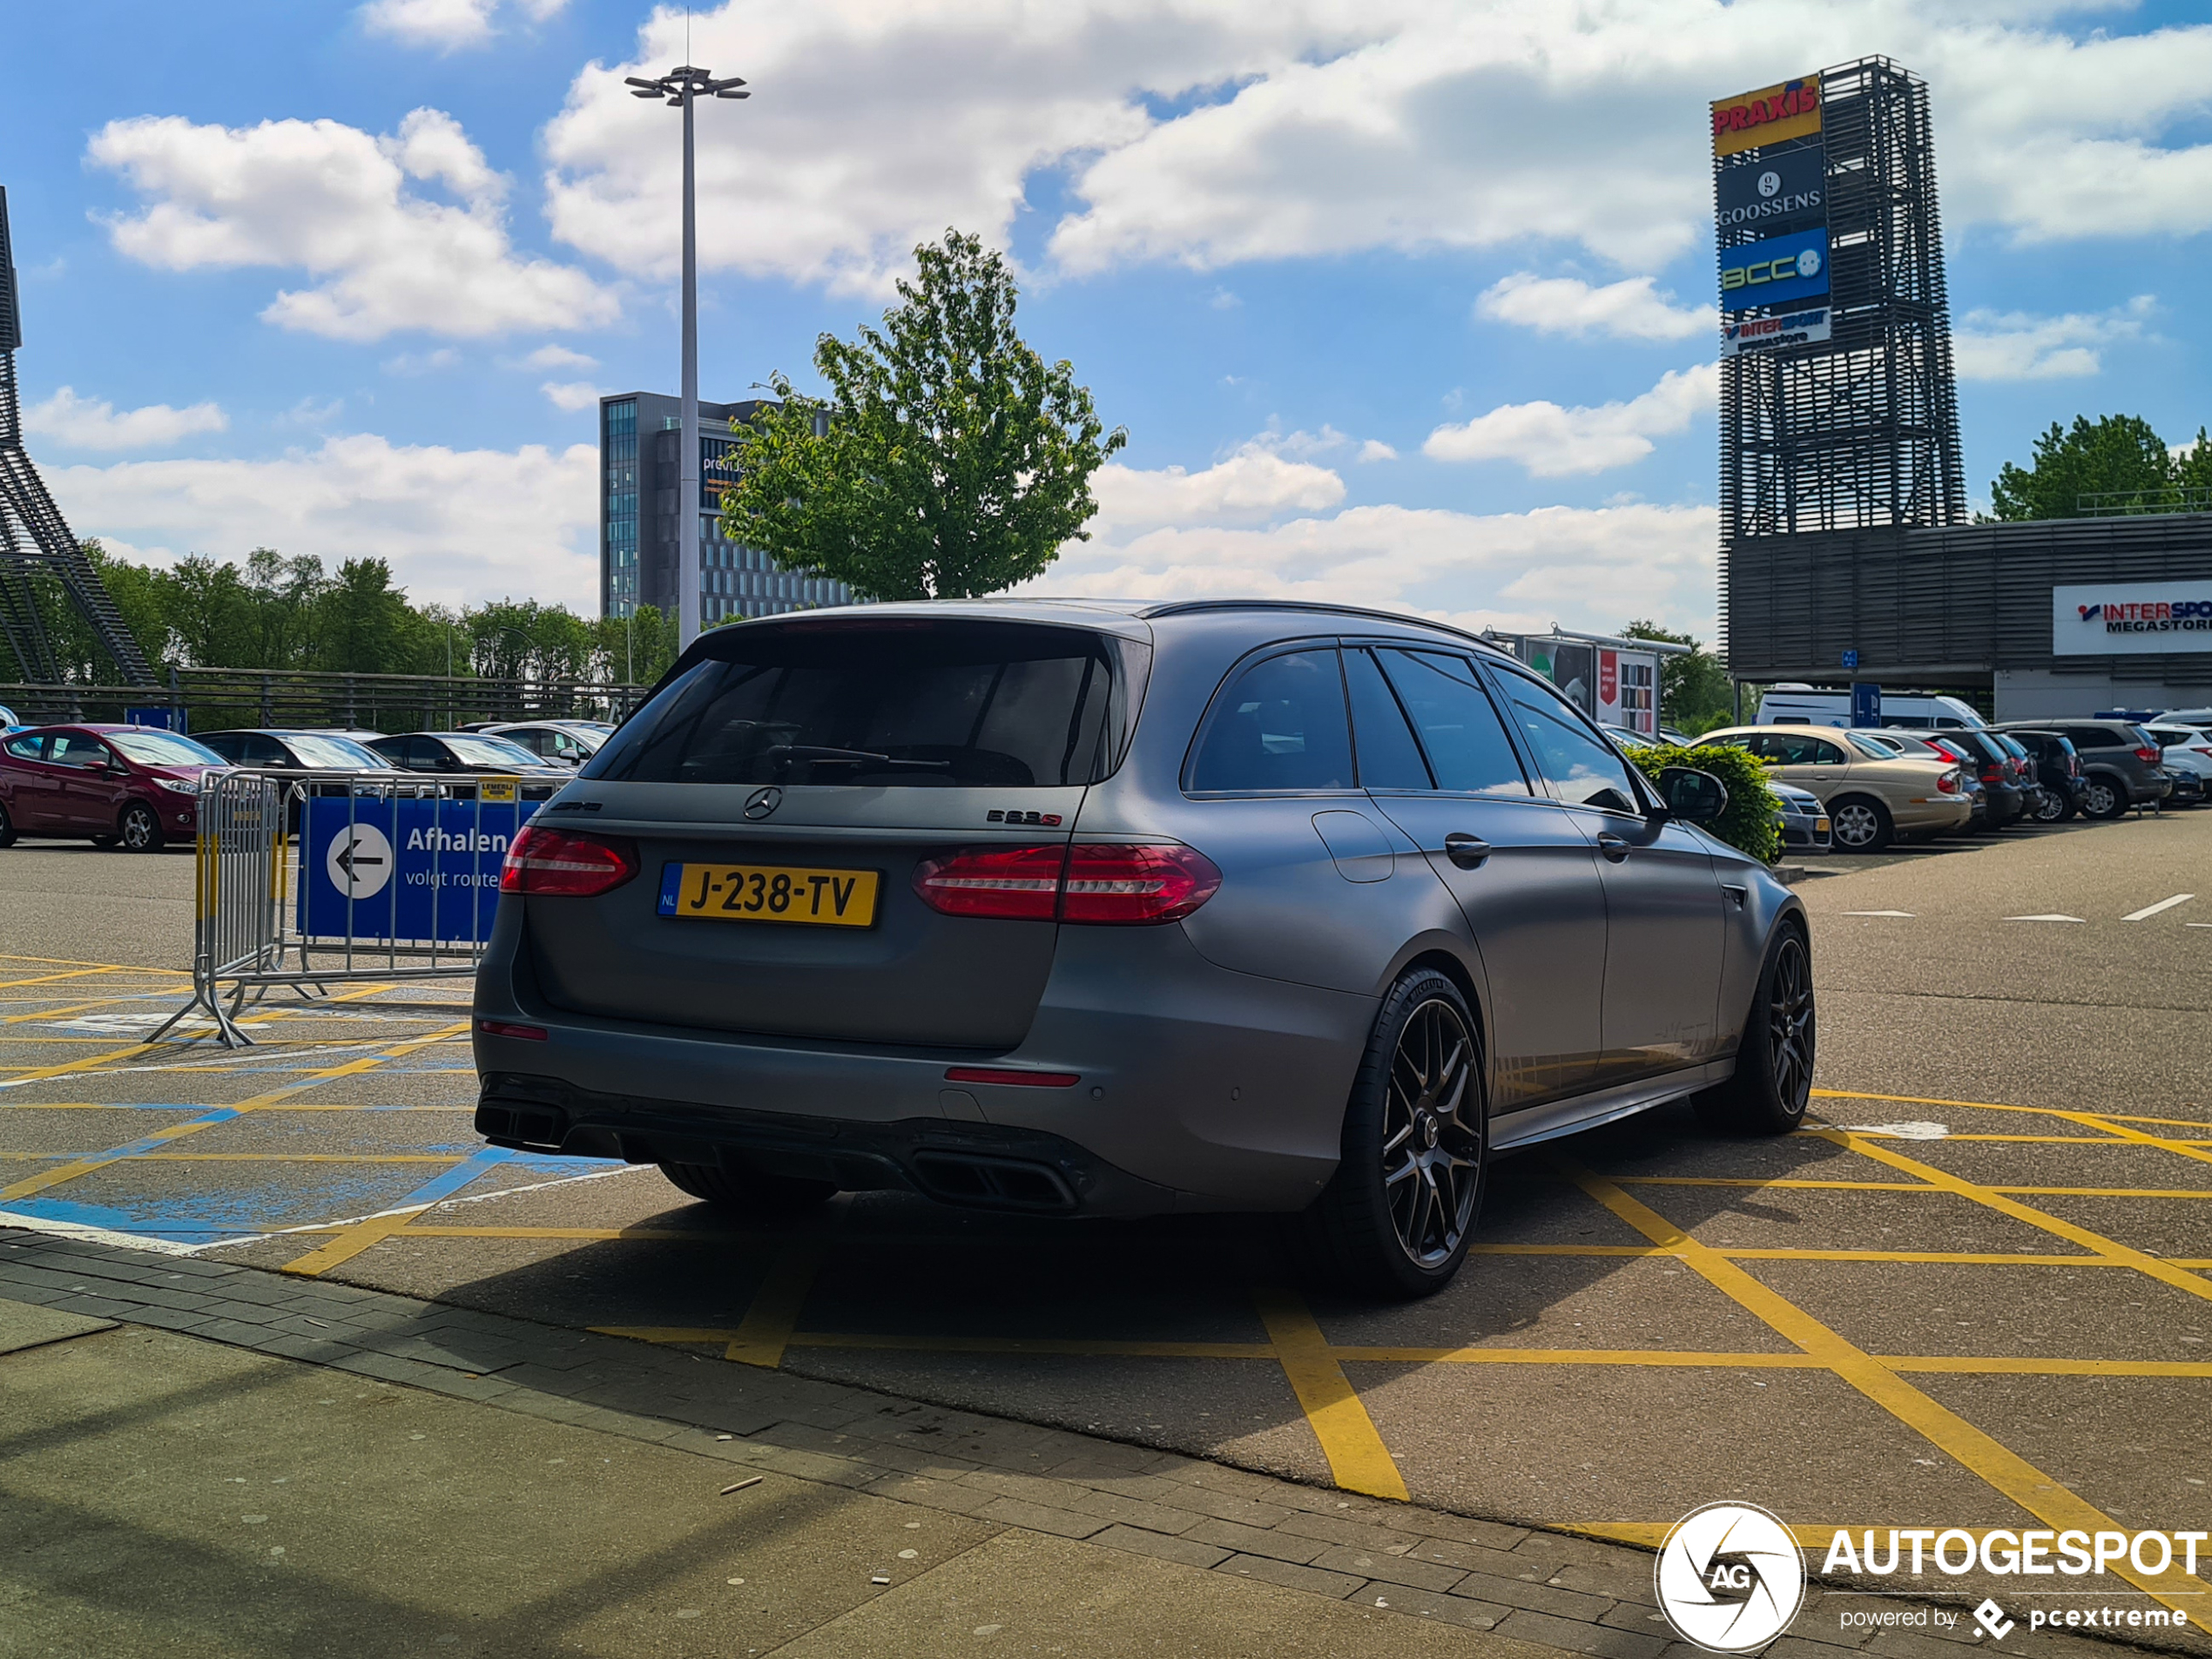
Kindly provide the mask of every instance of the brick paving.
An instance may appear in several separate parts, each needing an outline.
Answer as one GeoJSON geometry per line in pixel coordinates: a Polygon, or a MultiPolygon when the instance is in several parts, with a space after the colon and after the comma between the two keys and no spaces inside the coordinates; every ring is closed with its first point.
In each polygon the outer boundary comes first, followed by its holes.
{"type": "MultiPolygon", "coordinates": [[[[1694,1659],[1700,1650],[1673,1640],[1656,1607],[1649,1554],[1623,1546],[1321,1489],[1187,1457],[925,1404],[685,1352],[239,1265],[0,1228],[0,1297],[94,1318],[152,1326],[907,1502],[1472,1629],[1602,1659],[1694,1659]]],[[[1971,1642],[1890,1633],[1850,1643],[1788,1635],[1771,1650],[1777,1659],[1946,1659],[1971,1642]]],[[[2115,1643],[2039,1634],[2037,1655],[2109,1654],[2115,1643]]]]}

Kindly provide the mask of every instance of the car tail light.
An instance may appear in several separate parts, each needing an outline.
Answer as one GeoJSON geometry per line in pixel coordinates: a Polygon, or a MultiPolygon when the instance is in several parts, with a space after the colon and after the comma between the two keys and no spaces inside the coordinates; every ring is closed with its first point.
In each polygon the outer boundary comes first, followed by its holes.
{"type": "Polygon", "coordinates": [[[1049,921],[1055,915],[1067,849],[1062,846],[970,849],[925,861],[917,867],[912,883],[916,893],[932,908],[947,914],[998,919],[1049,921]]]}
{"type": "Polygon", "coordinates": [[[2192,752],[2212,758],[2212,746],[2202,745],[2191,745],[2192,752]]]}
{"type": "Polygon", "coordinates": [[[2003,782],[2007,775],[2006,769],[1993,764],[1984,765],[1979,774],[1981,781],[1986,784],[1998,784],[2003,782]]]}
{"type": "Polygon", "coordinates": [[[1013,920],[1057,920],[1077,924],[1154,924],[1177,920],[1194,912],[1217,891],[1221,878],[1217,867],[1194,849],[1173,844],[1098,844],[966,850],[925,861],[916,868],[913,886],[924,902],[944,914],[1013,920]]]}
{"type": "Polygon", "coordinates": [[[1957,769],[1953,768],[1944,771],[1936,780],[1939,792],[1955,793],[1959,792],[1960,786],[1960,775],[1957,769]]]}
{"type": "Polygon", "coordinates": [[[1076,845],[1070,849],[1061,914],[1065,921],[1082,923],[1138,924],[1164,922],[1190,914],[1209,900],[1221,885],[1220,871],[1201,853],[1182,845],[1076,845]]]}
{"type": "Polygon", "coordinates": [[[634,844],[622,840],[531,826],[525,826],[509,845],[501,871],[500,891],[538,896],[592,896],[608,892],[636,877],[640,867],[634,844]]]}
{"type": "Polygon", "coordinates": [[[2161,752],[2158,748],[2147,746],[2135,749],[2133,752],[2137,759],[2148,764],[2157,765],[2161,758],[2161,752]]]}

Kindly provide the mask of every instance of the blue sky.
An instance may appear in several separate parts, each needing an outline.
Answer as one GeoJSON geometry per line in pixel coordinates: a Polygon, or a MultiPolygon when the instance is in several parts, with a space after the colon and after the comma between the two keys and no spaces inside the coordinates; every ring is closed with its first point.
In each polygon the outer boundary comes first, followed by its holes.
{"type": "MultiPolygon", "coordinates": [[[[1024,330],[1047,356],[1069,356],[1131,445],[1100,481],[1096,536],[1045,580],[1060,590],[1148,594],[1258,592],[1361,598],[1476,622],[1608,628],[1642,613],[1710,634],[1716,463],[1703,101],[1857,56],[1883,52],[1929,79],[1933,101],[1968,474],[1975,494],[2052,419],[2134,411],[2178,442],[2211,419],[2202,266],[2212,229],[2212,32],[2201,7],[1784,0],[953,0],[891,8],[876,0],[737,1],[691,20],[693,61],[752,80],[755,98],[701,110],[705,392],[732,399],[777,368],[806,382],[814,336],[873,318],[914,241],[956,224],[1008,247],[1025,274],[1024,330]]],[[[34,450],[78,530],[146,556],[381,552],[421,597],[593,600],[593,401],[598,390],[674,387],[675,111],[624,97],[619,76],[684,57],[685,13],[607,0],[213,0],[190,10],[86,0],[11,17],[16,63],[0,127],[27,336],[18,360],[34,450]]]]}

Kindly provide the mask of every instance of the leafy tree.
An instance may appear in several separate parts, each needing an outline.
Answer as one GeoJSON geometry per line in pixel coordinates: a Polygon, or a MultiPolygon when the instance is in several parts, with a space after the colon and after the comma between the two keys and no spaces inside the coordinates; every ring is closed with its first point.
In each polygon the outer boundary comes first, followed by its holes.
{"type": "Polygon", "coordinates": [[[345,561],[319,606],[322,625],[319,667],[335,671],[392,673],[412,670],[410,646],[420,622],[401,590],[393,586],[388,561],[371,557],[345,561]]]}
{"type": "Polygon", "coordinates": [[[656,606],[640,605],[630,618],[605,617],[594,623],[596,658],[600,668],[597,677],[613,683],[651,685],[668,669],[678,655],[676,619],[664,616],[656,606]]]}
{"type": "Polygon", "coordinates": [[[1779,857],[1782,843],[1775,817],[1779,803],[1770,786],[1765,764],[1745,750],[1724,745],[1692,748],[1662,745],[1629,750],[1629,758],[1656,787],[1665,767],[1682,766],[1704,771],[1717,779],[1728,791],[1728,803],[1720,819],[1706,826],[1716,838],[1767,863],[1779,857]]]}
{"type": "Polygon", "coordinates": [[[2201,425],[2198,434],[2173,461],[2174,482],[2184,490],[2212,491],[2212,435],[2201,425]]]}
{"type": "Polygon", "coordinates": [[[1661,720],[1668,725],[1696,736],[1732,718],[1734,693],[1723,665],[1689,633],[1669,631],[1648,619],[1629,623],[1621,632],[1626,637],[1691,646],[1689,653],[1662,656],[1660,666],[1661,720]]]}
{"type": "Polygon", "coordinates": [[[1001,590],[1042,573],[1096,512],[1089,478],[1128,439],[1124,429],[1104,432],[1088,388],[1076,385],[1069,361],[1048,365],[1015,331],[1017,289],[999,253],[985,250],[980,239],[949,230],[941,244],[917,247],[918,278],[896,284],[901,304],[884,313],[882,331],[863,326],[854,343],[820,335],[813,361],[831,395],[826,402],[800,396],[780,373],[771,377],[779,402],[764,412],[745,438],[740,481],[723,496],[725,535],[765,550],[785,569],[820,572],[879,600],[973,597],[1001,590]]]}
{"type": "Polygon", "coordinates": [[[2035,441],[2031,467],[2025,469],[2006,462],[1992,486],[1994,518],[2003,523],[2079,516],[2080,496],[2095,493],[2138,492],[2142,498],[2130,511],[2172,510],[2161,498],[2176,482],[2175,465],[2166,445],[2148,422],[2134,415],[2113,415],[2092,421],[2078,415],[2070,429],[2054,423],[2035,441]]]}

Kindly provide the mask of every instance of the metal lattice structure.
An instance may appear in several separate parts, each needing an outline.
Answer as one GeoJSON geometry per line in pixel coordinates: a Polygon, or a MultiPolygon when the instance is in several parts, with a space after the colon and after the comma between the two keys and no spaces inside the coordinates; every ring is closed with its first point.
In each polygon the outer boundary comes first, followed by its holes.
{"type": "Polygon", "coordinates": [[[14,653],[23,680],[54,682],[62,677],[41,602],[41,586],[50,586],[78,612],[125,683],[146,685],[156,684],[152,669],[24,448],[14,354],[22,340],[16,282],[10,246],[4,189],[0,187],[0,633],[14,653]]]}
{"type": "MultiPolygon", "coordinates": [[[[1721,168],[1759,166],[1781,155],[1824,145],[1833,335],[1829,341],[1723,359],[1721,386],[1721,509],[1725,599],[1729,549],[1745,538],[1812,532],[1940,527],[1966,521],[1927,85],[1884,57],[1821,71],[1823,132],[1727,156],[1721,168]]],[[[1765,234],[1754,226],[1722,228],[1722,253],[1765,234]]]]}

